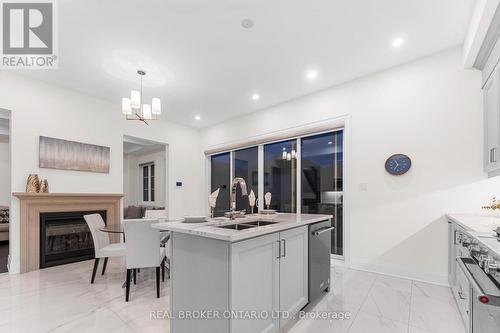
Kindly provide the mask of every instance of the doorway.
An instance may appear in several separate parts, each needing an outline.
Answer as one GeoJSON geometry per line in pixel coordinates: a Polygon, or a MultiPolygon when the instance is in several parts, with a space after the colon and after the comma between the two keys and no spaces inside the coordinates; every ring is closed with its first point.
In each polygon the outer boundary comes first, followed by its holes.
{"type": "Polygon", "coordinates": [[[0,184],[2,184],[0,187],[0,273],[8,272],[9,256],[9,242],[10,238],[9,234],[10,228],[10,215],[11,193],[11,164],[10,141],[10,113],[6,110],[0,109],[0,184]]]}
{"type": "Polygon", "coordinates": [[[167,169],[168,164],[167,160],[168,146],[163,143],[148,140],[129,136],[124,136],[123,145],[123,189],[124,197],[123,201],[124,209],[124,219],[144,218],[145,210],[154,209],[165,209],[169,215],[168,207],[167,184],[168,184],[167,169]]]}

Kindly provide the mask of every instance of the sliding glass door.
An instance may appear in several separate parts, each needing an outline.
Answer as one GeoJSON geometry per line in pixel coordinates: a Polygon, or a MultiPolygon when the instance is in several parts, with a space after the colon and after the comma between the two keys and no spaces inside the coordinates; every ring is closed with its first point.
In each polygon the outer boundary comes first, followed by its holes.
{"type": "MultiPolygon", "coordinates": [[[[224,212],[229,210],[230,202],[231,180],[235,177],[242,177],[247,182],[248,194],[252,189],[259,202],[259,208],[270,208],[282,213],[323,214],[333,215],[332,225],[336,228],[332,231],[332,254],[339,256],[344,256],[343,191],[343,129],[330,132],[289,139],[284,141],[270,143],[211,156],[211,191],[220,188],[215,215],[222,216],[224,212]],[[271,193],[272,198],[269,207],[265,204],[264,198],[258,198],[267,192],[271,193]]],[[[236,200],[236,210],[245,210],[250,214],[250,209],[247,195],[243,197],[238,188],[236,200]]]]}
{"type": "Polygon", "coordinates": [[[343,156],[343,131],[339,131],[301,138],[301,213],[326,214],[333,215],[332,226],[336,227],[332,232],[332,254],[343,256],[343,251],[343,156]]]}
{"type": "Polygon", "coordinates": [[[296,202],[297,186],[296,182],[297,158],[297,139],[264,145],[264,193],[270,192],[272,197],[270,206],[264,205],[264,208],[274,209],[283,213],[293,213],[297,212],[296,202]]]}

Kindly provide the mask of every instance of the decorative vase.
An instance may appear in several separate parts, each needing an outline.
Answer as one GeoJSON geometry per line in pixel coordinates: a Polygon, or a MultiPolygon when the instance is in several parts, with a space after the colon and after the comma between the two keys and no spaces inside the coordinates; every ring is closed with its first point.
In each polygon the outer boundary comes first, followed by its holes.
{"type": "Polygon", "coordinates": [[[49,193],[49,184],[47,180],[48,179],[43,179],[41,180],[40,181],[40,187],[39,192],[42,193],[49,193]]]}
{"type": "Polygon", "coordinates": [[[28,177],[27,181],[26,190],[27,193],[38,193],[40,190],[40,183],[39,178],[37,174],[30,174],[28,177]]]}

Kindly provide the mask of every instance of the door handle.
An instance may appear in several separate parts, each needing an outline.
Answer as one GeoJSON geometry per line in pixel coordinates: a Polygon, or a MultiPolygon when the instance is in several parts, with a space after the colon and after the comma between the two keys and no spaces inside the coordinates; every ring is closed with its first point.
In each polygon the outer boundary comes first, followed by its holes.
{"type": "Polygon", "coordinates": [[[334,230],[335,227],[331,226],[332,227],[325,227],[320,229],[313,232],[313,235],[318,236],[324,233],[329,231],[334,230]]]}
{"type": "MultiPolygon", "coordinates": [[[[478,298],[479,300],[481,296],[486,296],[486,294],[481,287],[473,275],[465,265],[463,260],[461,257],[457,257],[456,260],[457,262],[459,267],[466,277],[472,288],[476,293],[478,298]]],[[[481,270],[481,272],[485,273],[481,270]]]]}
{"type": "Polygon", "coordinates": [[[280,259],[281,257],[281,241],[279,240],[275,241],[278,242],[278,257],[277,255],[276,259],[280,259]]]}
{"type": "Polygon", "coordinates": [[[286,240],[284,239],[282,240],[283,244],[283,253],[282,257],[286,257],[286,240]]]}
{"type": "Polygon", "coordinates": [[[490,161],[491,163],[495,163],[497,161],[496,152],[497,148],[491,148],[490,151],[490,161]]]}

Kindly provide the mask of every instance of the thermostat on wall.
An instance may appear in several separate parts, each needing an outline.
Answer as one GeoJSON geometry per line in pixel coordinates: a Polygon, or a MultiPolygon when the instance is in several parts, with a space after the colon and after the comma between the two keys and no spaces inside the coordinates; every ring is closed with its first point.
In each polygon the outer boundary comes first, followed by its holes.
{"type": "Polygon", "coordinates": [[[182,187],[182,182],[178,181],[176,183],[176,187],[182,187]]]}

